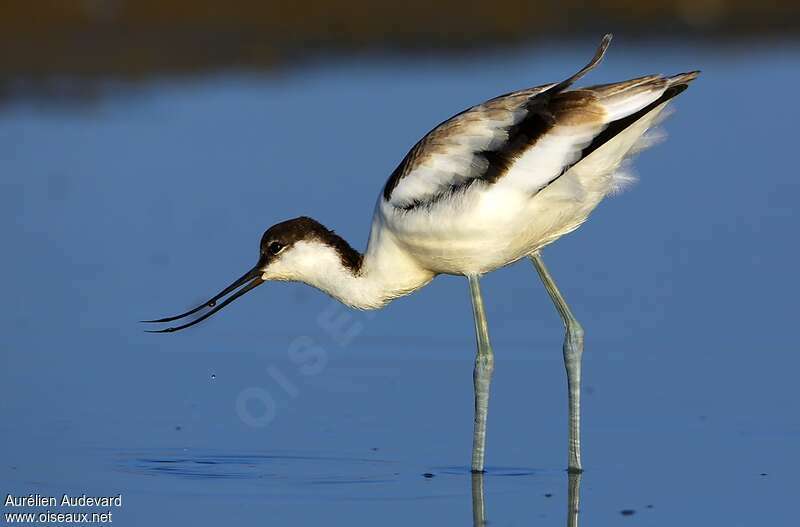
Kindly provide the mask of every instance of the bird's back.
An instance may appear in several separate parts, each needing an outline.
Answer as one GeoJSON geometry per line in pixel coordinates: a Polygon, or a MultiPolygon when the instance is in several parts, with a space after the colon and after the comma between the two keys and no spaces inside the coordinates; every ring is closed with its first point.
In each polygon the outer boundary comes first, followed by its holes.
{"type": "Polygon", "coordinates": [[[425,266],[433,271],[457,274],[482,273],[512,262],[580,225],[601,199],[620,185],[619,164],[642,144],[642,138],[671,98],[682,92],[699,73],[691,72],[668,77],[650,75],[621,82],[571,90],[570,85],[598,63],[608,43],[604,41],[592,63],[562,83],[544,85],[499,96],[466,110],[437,126],[413,147],[387,181],[379,203],[382,228],[388,229],[425,266]]]}

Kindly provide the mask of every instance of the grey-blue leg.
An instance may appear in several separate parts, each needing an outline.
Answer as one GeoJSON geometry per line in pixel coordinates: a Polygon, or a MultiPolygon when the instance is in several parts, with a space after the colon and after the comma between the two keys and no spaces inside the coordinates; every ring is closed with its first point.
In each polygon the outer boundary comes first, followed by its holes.
{"type": "Polygon", "coordinates": [[[478,473],[484,470],[486,431],[486,423],[491,380],[494,367],[494,355],[489,341],[488,330],[479,283],[478,276],[468,276],[472,301],[477,343],[477,352],[473,374],[475,403],[473,443],[472,462],[472,471],[478,473]]]}
{"type": "Polygon", "coordinates": [[[543,261],[540,254],[536,251],[530,257],[545,287],[560,315],[565,326],[566,332],[563,347],[563,353],[567,375],[568,386],[569,420],[568,428],[569,446],[569,454],[568,469],[572,472],[580,472],[582,469],[580,451],[580,400],[581,360],[584,342],[584,333],[583,329],[574,316],[552,278],[543,261]]]}

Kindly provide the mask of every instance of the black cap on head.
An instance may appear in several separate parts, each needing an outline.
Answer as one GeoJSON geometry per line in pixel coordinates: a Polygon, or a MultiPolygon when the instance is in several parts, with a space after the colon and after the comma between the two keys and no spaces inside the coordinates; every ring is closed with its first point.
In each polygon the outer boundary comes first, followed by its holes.
{"type": "Polygon", "coordinates": [[[362,261],[362,255],[352,248],[343,238],[314,219],[309,217],[303,216],[278,223],[266,230],[262,237],[260,247],[262,256],[267,257],[267,263],[276,255],[300,241],[315,241],[323,243],[333,248],[339,254],[343,266],[355,273],[359,271],[362,261]]]}

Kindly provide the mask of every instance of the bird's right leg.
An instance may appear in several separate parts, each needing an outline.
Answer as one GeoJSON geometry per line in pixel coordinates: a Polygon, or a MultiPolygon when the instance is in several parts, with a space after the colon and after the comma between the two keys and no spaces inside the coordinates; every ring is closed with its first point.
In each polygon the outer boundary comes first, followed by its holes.
{"type": "Polygon", "coordinates": [[[468,276],[471,295],[475,325],[477,344],[477,352],[473,374],[475,405],[472,460],[471,467],[473,473],[480,473],[484,471],[485,446],[486,434],[486,424],[490,386],[494,367],[494,355],[489,341],[488,326],[484,310],[478,276],[468,276]]]}
{"type": "Polygon", "coordinates": [[[580,402],[581,362],[584,346],[584,330],[573,314],[544,263],[538,251],[530,255],[533,264],[562,319],[566,330],[563,348],[563,354],[567,376],[568,389],[569,422],[568,429],[568,471],[573,472],[582,472],[580,438],[580,402]]]}

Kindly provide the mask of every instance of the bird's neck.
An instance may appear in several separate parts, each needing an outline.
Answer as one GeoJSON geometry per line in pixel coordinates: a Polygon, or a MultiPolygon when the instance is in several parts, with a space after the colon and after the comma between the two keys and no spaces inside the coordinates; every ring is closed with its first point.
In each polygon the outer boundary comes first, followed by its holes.
{"type": "Polygon", "coordinates": [[[345,304],[358,309],[376,309],[382,307],[395,298],[409,294],[428,283],[435,275],[431,272],[424,269],[398,245],[391,234],[373,225],[367,249],[363,255],[355,250],[344,240],[331,232],[332,237],[311,248],[314,254],[309,256],[309,263],[301,280],[306,283],[321,290],[345,304]]]}

